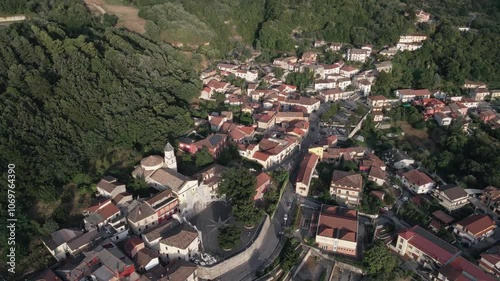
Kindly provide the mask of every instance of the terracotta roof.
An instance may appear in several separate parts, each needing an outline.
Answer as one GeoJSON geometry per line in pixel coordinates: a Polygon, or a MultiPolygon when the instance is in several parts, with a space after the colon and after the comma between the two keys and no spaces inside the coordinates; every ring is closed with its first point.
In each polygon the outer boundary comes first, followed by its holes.
{"type": "Polygon", "coordinates": [[[372,177],[379,179],[381,179],[385,180],[386,176],[386,172],[384,171],[380,168],[376,166],[372,166],[370,169],[369,176],[372,177]]]}
{"type": "Polygon", "coordinates": [[[157,170],[149,177],[153,180],[159,183],[164,186],[171,188],[171,190],[175,193],[179,192],[185,182],[190,180],[190,178],[183,175],[179,173],[174,170],[166,168],[161,168],[157,170]]]}
{"type": "Polygon", "coordinates": [[[336,169],[333,173],[332,178],[332,182],[331,184],[337,187],[344,188],[348,188],[357,190],[361,190],[363,182],[362,181],[362,175],[354,172],[348,172],[337,170],[336,169]]]}
{"type": "Polygon", "coordinates": [[[431,94],[429,90],[427,89],[417,89],[419,90],[411,89],[402,89],[398,90],[400,94],[401,95],[405,96],[406,95],[423,96],[430,96],[431,94]]]}
{"type": "Polygon", "coordinates": [[[343,93],[343,91],[342,90],[338,88],[333,88],[335,89],[330,89],[320,90],[320,93],[325,96],[333,95],[336,96],[334,95],[339,95],[343,93]]]}
{"type": "Polygon", "coordinates": [[[443,240],[432,234],[420,227],[421,226],[416,225],[409,229],[399,232],[398,235],[409,241],[409,243],[423,252],[429,256],[443,264],[452,258],[459,250],[453,246],[443,240]]]}
{"type": "Polygon", "coordinates": [[[102,179],[101,180],[96,186],[104,190],[109,193],[110,193],[117,187],[122,185],[124,184],[119,183],[116,178],[109,176],[102,179]]]}
{"type": "Polygon", "coordinates": [[[287,101],[290,103],[302,105],[313,105],[320,102],[318,99],[313,98],[303,97],[302,96],[297,100],[293,100],[291,99],[287,101]]]}
{"type": "Polygon", "coordinates": [[[156,155],[152,155],[142,159],[140,162],[142,166],[149,167],[155,166],[159,165],[163,163],[163,157],[156,155]]]}
{"type": "Polygon", "coordinates": [[[436,229],[437,231],[441,230],[442,226],[440,222],[434,219],[433,218],[429,224],[429,227],[436,229]]]}
{"type": "Polygon", "coordinates": [[[261,172],[256,178],[256,188],[260,188],[261,186],[265,184],[271,180],[271,178],[267,173],[263,172],[261,172]]]}
{"type": "Polygon", "coordinates": [[[213,79],[206,85],[209,87],[213,89],[223,89],[229,85],[228,83],[224,82],[220,82],[214,79],[213,79]]]}
{"type": "Polygon", "coordinates": [[[358,220],[357,211],[355,210],[337,206],[322,205],[321,213],[320,214],[318,224],[317,235],[322,236],[344,240],[353,242],[357,242],[358,220]]]}
{"type": "Polygon", "coordinates": [[[151,261],[155,259],[159,259],[160,256],[158,252],[152,249],[148,248],[144,248],[139,251],[136,254],[134,258],[135,263],[140,267],[146,267],[151,261]]]}
{"type": "Polygon", "coordinates": [[[134,236],[127,240],[124,244],[124,250],[125,252],[128,256],[133,258],[132,251],[138,246],[142,244],[144,247],[144,243],[143,240],[136,236],[134,236]]]}
{"type": "Polygon", "coordinates": [[[369,96],[368,98],[373,101],[374,100],[387,100],[387,97],[381,95],[378,95],[374,96],[369,96]]]}
{"type": "Polygon", "coordinates": [[[145,201],[148,203],[152,206],[161,201],[165,199],[164,198],[173,196],[172,194],[172,190],[168,188],[156,194],[155,195],[147,200],[145,201]]]}
{"type": "Polygon", "coordinates": [[[429,183],[433,183],[435,182],[424,173],[416,169],[413,169],[403,174],[403,178],[404,176],[410,183],[415,184],[419,186],[424,185],[429,183]]]}
{"type": "Polygon", "coordinates": [[[439,269],[439,273],[446,277],[446,280],[474,281],[478,280],[485,281],[494,281],[498,279],[486,273],[482,269],[460,256],[458,256],[449,263],[443,266],[439,269]]]}
{"type": "Polygon", "coordinates": [[[197,231],[186,223],[181,224],[177,226],[162,234],[162,238],[159,242],[170,246],[175,247],[181,249],[186,249],[198,236],[197,231]]]}
{"type": "Polygon", "coordinates": [[[265,161],[272,155],[266,152],[260,151],[256,151],[253,155],[252,157],[259,160],[264,161],[265,161]]]}
{"type": "MultiPolygon", "coordinates": [[[[346,65],[342,67],[341,70],[342,71],[350,72],[358,70],[358,69],[354,67],[349,65],[346,65]]],[[[362,52],[365,53],[365,51],[362,52]]]]}
{"type": "Polygon", "coordinates": [[[382,200],[384,199],[385,192],[381,190],[374,190],[369,193],[372,195],[373,195],[379,199],[382,200]]]}
{"type": "Polygon", "coordinates": [[[152,216],[156,214],[155,210],[146,202],[144,202],[137,206],[128,214],[127,219],[132,222],[136,223],[148,217],[152,216]]]}
{"type": "Polygon", "coordinates": [[[467,192],[461,187],[457,185],[453,185],[449,184],[450,185],[446,185],[439,188],[439,191],[443,193],[451,200],[456,200],[462,198],[467,197],[467,192]]]}
{"type": "Polygon", "coordinates": [[[500,189],[497,188],[493,186],[488,186],[481,192],[486,193],[490,196],[491,200],[496,201],[500,200],[500,189]]]}
{"type": "Polygon", "coordinates": [[[308,185],[314,172],[316,166],[318,162],[319,158],[316,154],[306,154],[300,164],[300,169],[296,181],[308,185]]]}
{"type": "Polygon", "coordinates": [[[211,125],[220,126],[221,126],[224,121],[225,123],[225,119],[227,118],[218,116],[213,116],[212,118],[211,116],[210,123],[211,125]]]}
{"type": "Polygon", "coordinates": [[[494,221],[487,215],[483,214],[474,214],[470,216],[458,222],[457,221],[457,225],[461,225],[462,226],[469,231],[475,236],[480,236],[493,229],[495,229],[496,225],[494,221]]]}
{"type": "Polygon", "coordinates": [[[101,218],[101,219],[98,223],[106,220],[112,216],[118,213],[120,213],[120,211],[113,202],[109,199],[104,203],[93,206],[85,210],[93,210],[88,213],[93,213],[98,214],[101,218]]]}
{"type": "Polygon", "coordinates": [[[188,279],[197,269],[197,266],[191,263],[187,262],[183,260],[179,260],[172,263],[167,266],[168,277],[167,281],[184,281],[188,279]]]}
{"type": "Polygon", "coordinates": [[[175,219],[170,219],[172,220],[165,221],[158,225],[145,231],[142,235],[143,235],[143,239],[147,239],[147,241],[151,242],[164,237],[170,230],[179,226],[180,222],[179,221],[175,219]]]}
{"type": "Polygon", "coordinates": [[[449,224],[452,222],[453,222],[454,218],[448,215],[443,211],[442,210],[438,210],[432,213],[432,215],[440,221],[448,225],[449,224]]]}
{"type": "Polygon", "coordinates": [[[302,118],[304,117],[304,113],[302,112],[283,112],[279,111],[281,112],[277,112],[276,117],[279,118],[302,118]]]}

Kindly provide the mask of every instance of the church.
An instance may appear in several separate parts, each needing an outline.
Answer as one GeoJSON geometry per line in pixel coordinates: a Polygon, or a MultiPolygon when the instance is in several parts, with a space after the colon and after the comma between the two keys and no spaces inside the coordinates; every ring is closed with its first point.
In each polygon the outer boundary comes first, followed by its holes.
{"type": "Polygon", "coordinates": [[[143,158],[132,173],[133,178],[142,178],[152,187],[159,191],[163,191],[169,188],[179,200],[179,207],[182,216],[188,218],[205,208],[205,198],[203,190],[199,188],[198,180],[185,176],[177,172],[177,163],[173,146],[168,142],[164,149],[164,157],[157,155],[153,155],[143,158]]]}

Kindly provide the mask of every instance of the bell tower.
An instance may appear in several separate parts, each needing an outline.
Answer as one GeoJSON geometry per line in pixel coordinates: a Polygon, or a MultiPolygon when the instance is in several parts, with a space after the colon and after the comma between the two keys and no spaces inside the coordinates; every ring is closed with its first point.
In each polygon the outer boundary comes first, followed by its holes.
{"type": "Polygon", "coordinates": [[[167,143],[164,149],[164,159],[165,165],[166,167],[174,170],[177,171],[177,164],[173,146],[169,143],[167,143]]]}

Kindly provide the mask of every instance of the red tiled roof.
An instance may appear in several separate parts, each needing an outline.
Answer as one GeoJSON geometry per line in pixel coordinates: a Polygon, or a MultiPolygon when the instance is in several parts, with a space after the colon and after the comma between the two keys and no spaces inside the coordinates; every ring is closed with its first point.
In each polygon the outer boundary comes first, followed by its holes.
{"type": "Polygon", "coordinates": [[[432,258],[440,262],[440,263],[444,263],[451,259],[459,250],[436,236],[432,234],[420,227],[421,226],[416,225],[409,229],[401,231],[398,235],[409,241],[409,243],[432,258]]]}
{"type": "Polygon", "coordinates": [[[381,95],[377,95],[375,96],[369,96],[369,99],[372,100],[387,100],[387,97],[381,95]]]}
{"type": "Polygon", "coordinates": [[[319,157],[315,154],[306,154],[300,165],[300,169],[297,178],[296,182],[301,182],[307,185],[310,181],[311,176],[312,176],[317,163],[319,159],[319,157]]]}
{"type": "Polygon", "coordinates": [[[415,184],[419,186],[424,185],[429,183],[433,183],[435,182],[424,173],[416,169],[413,170],[411,170],[403,174],[403,178],[404,176],[410,183],[415,184]]]}
{"type": "Polygon", "coordinates": [[[126,241],[124,245],[124,249],[126,254],[131,257],[133,257],[132,255],[132,251],[135,247],[144,243],[143,240],[138,237],[134,236],[126,241]]]}
{"type": "Polygon", "coordinates": [[[214,79],[213,79],[206,85],[209,87],[213,89],[222,89],[226,87],[227,87],[228,83],[224,82],[220,82],[214,79]]]}
{"type": "Polygon", "coordinates": [[[110,217],[120,212],[120,211],[116,206],[115,204],[111,202],[111,199],[107,199],[107,200],[103,202],[93,206],[86,209],[89,213],[95,213],[99,214],[102,218],[102,221],[106,220],[110,217]]]}
{"type": "Polygon", "coordinates": [[[494,281],[498,279],[486,273],[482,269],[460,256],[458,256],[450,263],[445,265],[439,269],[439,273],[446,277],[448,281],[449,280],[463,280],[470,281],[474,280],[489,281],[494,281]]]}
{"type": "Polygon", "coordinates": [[[210,123],[212,125],[220,126],[225,120],[225,118],[223,117],[215,116],[211,118],[210,123]]]}
{"type": "Polygon", "coordinates": [[[442,210],[438,210],[432,213],[432,215],[436,218],[442,222],[446,224],[449,224],[454,220],[453,217],[452,217],[448,215],[443,211],[442,210]]]}
{"type": "Polygon", "coordinates": [[[407,95],[424,96],[430,96],[431,94],[429,90],[427,89],[416,89],[418,90],[410,89],[401,89],[397,91],[399,91],[400,95],[407,95]]]}
{"type": "Polygon", "coordinates": [[[457,221],[457,225],[461,225],[469,231],[475,236],[479,236],[484,234],[489,231],[495,228],[496,226],[495,222],[487,215],[483,214],[474,214],[470,216],[458,222],[457,221]]]}
{"type": "Polygon", "coordinates": [[[350,72],[358,70],[358,69],[354,67],[349,65],[346,65],[342,67],[341,70],[341,71],[345,71],[350,72]]]}
{"type": "Polygon", "coordinates": [[[348,172],[337,170],[336,169],[333,173],[332,178],[332,185],[333,185],[340,188],[348,188],[357,190],[361,190],[362,186],[362,178],[361,174],[359,174],[352,172],[348,172]]]}
{"type": "Polygon", "coordinates": [[[253,155],[252,157],[254,158],[262,161],[266,161],[271,155],[268,153],[260,151],[256,151],[253,155]]]}
{"type": "Polygon", "coordinates": [[[343,207],[337,206],[322,205],[321,213],[320,214],[318,224],[317,235],[322,236],[344,240],[353,242],[357,242],[358,220],[357,211],[352,209],[348,209],[343,207]]]}
{"type": "Polygon", "coordinates": [[[256,187],[259,188],[263,185],[270,181],[271,179],[271,178],[267,173],[263,172],[261,172],[256,178],[257,182],[256,187]]]}

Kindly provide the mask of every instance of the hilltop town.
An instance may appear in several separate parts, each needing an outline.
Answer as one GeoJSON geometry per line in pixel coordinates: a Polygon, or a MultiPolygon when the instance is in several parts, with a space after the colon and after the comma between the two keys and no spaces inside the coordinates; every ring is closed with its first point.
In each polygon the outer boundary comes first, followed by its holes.
{"type": "MultiPolygon", "coordinates": [[[[36,280],[80,280],[87,275],[98,280],[299,280],[311,278],[326,280],[358,280],[365,275],[397,273],[401,280],[408,277],[429,280],[496,280],[500,275],[500,231],[497,226],[500,209],[500,189],[493,186],[481,187],[458,180],[446,181],[417,153],[435,153],[436,140],[421,132],[427,127],[466,136],[500,128],[500,119],[495,109],[500,92],[481,82],[465,81],[460,95],[429,89],[398,89],[388,96],[372,94],[372,88],[380,76],[392,71],[392,58],[399,52],[418,50],[428,38],[425,34],[402,34],[396,46],[376,50],[369,45],[355,47],[350,44],[317,40],[311,43],[310,49],[299,56],[284,56],[267,63],[254,61],[257,54],[245,62],[223,61],[203,71],[199,77],[204,86],[192,107],[209,110],[208,116],[194,117],[193,124],[175,143],[166,143],[163,152],[150,155],[137,162],[130,176],[136,180],[131,188],[109,174],[96,183],[93,203],[82,210],[81,229],[61,228],[43,238],[43,244],[58,263],[36,280]],[[334,53],[339,60],[326,63],[323,56],[334,53]],[[407,136],[421,152],[408,150],[407,136]]],[[[428,22],[430,14],[418,11],[417,22],[428,22]]]]}

